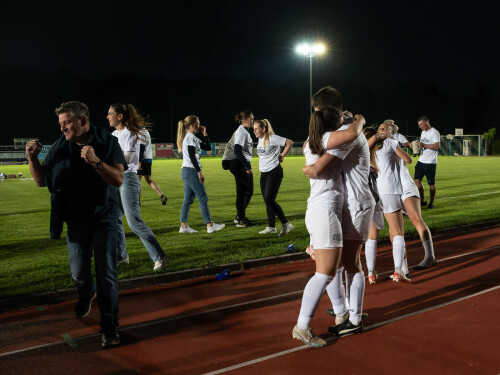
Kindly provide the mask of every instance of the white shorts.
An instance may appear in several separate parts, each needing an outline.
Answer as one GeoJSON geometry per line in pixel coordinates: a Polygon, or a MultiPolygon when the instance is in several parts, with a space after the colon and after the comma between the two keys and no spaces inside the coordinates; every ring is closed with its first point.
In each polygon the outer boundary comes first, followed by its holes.
{"type": "Polygon", "coordinates": [[[317,206],[308,208],[306,212],[305,221],[307,229],[310,235],[310,243],[314,249],[326,249],[341,248],[343,245],[341,221],[342,215],[342,208],[340,203],[329,207],[325,207],[317,206]]]}
{"type": "Polygon", "coordinates": [[[401,196],[401,201],[404,202],[407,198],[411,197],[415,197],[419,199],[420,199],[420,197],[418,189],[415,183],[412,181],[414,183],[409,183],[404,185],[403,188],[403,193],[401,196]]]}
{"type": "Polygon", "coordinates": [[[374,200],[362,203],[356,202],[347,202],[344,204],[342,216],[342,226],[344,239],[354,240],[364,242],[368,239],[370,227],[374,215],[375,205],[374,200]]]}
{"type": "Polygon", "coordinates": [[[380,230],[384,228],[384,221],[383,210],[380,199],[379,202],[376,203],[373,215],[372,222],[374,225],[376,229],[380,230]]]}
{"type": "Polygon", "coordinates": [[[380,195],[380,199],[382,204],[383,212],[386,213],[392,213],[404,209],[400,194],[383,194],[385,195],[380,195]]]}

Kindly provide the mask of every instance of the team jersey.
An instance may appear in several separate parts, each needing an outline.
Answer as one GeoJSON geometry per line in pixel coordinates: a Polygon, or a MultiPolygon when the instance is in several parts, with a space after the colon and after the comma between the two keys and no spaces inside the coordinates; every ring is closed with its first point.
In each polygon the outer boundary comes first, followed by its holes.
{"type": "Polygon", "coordinates": [[[252,158],[252,149],[253,145],[252,143],[252,139],[249,133],[243,125],[240,125],[234,133],[230,140],[226,145],[226,149],[223,156],[223,160],[231,160],[238,159],[234,153],[234,145],[241,145],[243,154],[246,160],[250,162],[252,158]]]}
{"type": "Polygon", "coordinates": [[[377,163],[379,171],[377,182],[379,192],[381,195],[390,194],[402,194],[402,189],[400,177],[400,167],[399,169],[400,158],[395,153],[398,146],[397,140],[389,139],[385,139],[383,143],[383,147],[379,150],[376,151],[377,163]]]}
{"type": "MultiPolygon", "coordinates": [[[[317,178],[310,178],[310,196],[307,201],[308,207],[319,206],[328,207],[335,203],[341,203],[344,199],[344,189],[341,174],[340,160],[335,158],[317,178]]],[[[306,161],[306,165],[316,164],[320,156],[312,153],[309,147],[309,143],[307,143],[304,149],[304,154],[306,161]]],[[[331,132],[326,132],[322,138],[322,145],[324,149],[326,149],[331,132]]],[[[330,150],[325,152],[329,154],[333,154],[330,150]]]]}
{"type": "Polygon", "coordinates": [[[286,138],[276,135],[269,135],[269,142],[264,148],[264,138],[260,138],[258,142],[257,149],[257,153],[259,157],[259,168],[260,172],[268,172],[272,170],[278,166],[279,162],[280,148],[285,146],[286,138]]]}
{"type": "Polygon", "coordinates": [[[397,134],[393,134],[392,139],[396,140],[400,146],[401,148],[402,146],[402,144],[408,143],[408,140],[404,136],[399,133],[395,133],[397,134]]]}
{"type": "Polygon", "coordinates": [[[139,158],[139,151],[140,143],[137,136],[132,133],[126,126],[123,130],[116,130],[112,132],[112,135],[117,137],[120,146],[124,154],[131,153],[130,158],[126,157],[128,168],[124,173],[132,173],[137,174],[139,158]]]}
{"type": "MultiPolygon", "coordinates": [[[[422,131],[421,135],[420,142],[424,144],[432,144],[440,142],[440,134],[435,128],[431,128],[426,131],[422,131]]],[[[418,160],[422,163],[429,164],[437,164],[438,149],[435,151],[427,148],[423,148],[422,154],[418,160]]]]}
{"type": "Polygon", "coordinates": [[[200,156],[201,152],[201,148],[200,146],[201,140],[192,133],[191,132],[187,132],[182,144],[182,150],[183,158],[182,167],[196,169],[191,160],[189,155],[188,148],[190,146],[195,146],[195,156],[199,166],[201,168],[200,156]]]}

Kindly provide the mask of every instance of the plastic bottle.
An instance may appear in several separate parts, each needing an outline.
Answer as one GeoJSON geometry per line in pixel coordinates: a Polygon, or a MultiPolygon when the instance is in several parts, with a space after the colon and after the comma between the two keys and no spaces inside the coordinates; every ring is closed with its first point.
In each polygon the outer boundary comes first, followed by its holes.
{"type": "Polygon", "coordinates": [[[293,244],[291,244],[286,248],[286,252],[289,253],[293,253],[293,252],[295,248],[293,244]]]}
{"type": "Polygon", "coordinates": [[[229,277],[230,273],[231,272],[227,269],[226,269],[217,274],[216,279],[220,281],[221,280],[223,280],[229,277]]]}

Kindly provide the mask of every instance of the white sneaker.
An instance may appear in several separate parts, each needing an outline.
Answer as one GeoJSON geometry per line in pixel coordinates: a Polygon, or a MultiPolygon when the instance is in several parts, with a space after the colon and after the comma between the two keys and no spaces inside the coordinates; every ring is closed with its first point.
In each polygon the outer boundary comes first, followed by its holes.
{"type": "Polygon", "coordinates": [[[207,226],[207,233],[214,233],[212,232],[218,231],[224,228],[225,226],[225,224],[221,224],[213,223],[214,224],[210,227],[207,226]]]}
{"type": "Polygon", "coordinates": [[[290,231],[294,229],[293,225],[291,223],[287,222],[288,223],[283,224],[281,228],[280,232],[278,236],[281,237],[285,235],[290,232],[290,231]]]}
{"type": "Polygon", "coordinates": [[[129,264],[129,257],[128,254],[126,258],[121,260],[116,263],[118,264],[129,264]]]}
{"type": "Polygon", "coordinates": [[[276,234],[277,232],[276,228],[274,227],[267,227],[263,230],[258,232],[260,233],[258,234],[276,234]]]}
{"type": "Polygon", "coordinates": [[[179,233],[196,233],[199,232],[193,229],[188,226],[187,228],[180,227],[179,233]]]}
{"type": "Polygon", "coordinates": [[[163,269],[167,264],[169,260],[165,255],[164,257],[157,261],[155,261],[153,270],[156,271],[163,269]]]}

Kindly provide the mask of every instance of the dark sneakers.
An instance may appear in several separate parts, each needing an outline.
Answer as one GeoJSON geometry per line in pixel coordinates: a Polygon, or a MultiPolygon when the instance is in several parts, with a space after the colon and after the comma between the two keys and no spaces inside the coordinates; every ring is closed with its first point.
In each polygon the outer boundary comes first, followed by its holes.
{"type": "Polygon", "coordinates": [[[245,220],[240,220],[236,225],[236,227],[250,227],[255,226],[255,223],[251,222],[248,218],[243,219],[245,220]]]}
{"type": "Polygon", "coordinates": [[[76,306],[75,307],[75,314],[76,318],[83,318],[87,316],[90,313],[91,309],[91,305],[93,300],[96,296],[96,292],[94,291],[89,298],[79,299],[76,306]]]}
{"type": "Polygon", "coordinates": [[[433,209],[434,207],[435,206],[431,203],[427,205],[427,209],[433,209]]]}
{"type": "Polygon", "coordinates": [[[427,205],[427,201],[423,200],[425,201],[421,201],[421,205],[422,207],[427,205]]]}
{"type": "Polygon", "coordinates": [[[435,258],[431,258],[433,259],[429,262],[422,261],[419,265],[413,267],[413,269],[418,271],[419,270],[424,270],[428,268],[436,265],[437,264],[437,260],[435,258]]]}
{"type": "Polygon", "coordinates": [[[337,336],[342,336],[348,334],[355,333],[359,333],[363,331],[363,322],[361,321],[358,325],[354,325],[349,319],[347,319],[342,323],[334,326],[328,327],[328,331],[334,335],[337,336]]]}
{"type": "Polygon", "coordinates": [[[108,332],[104,332],[102,335],[102,347],[111,347],[116,346],[120,344],[120,338],[117,331],[117,328],[113,328],[108,332]]]}
{"type": "Polygon", "coordinates": [[[168,198],[164,195],[162,194],[160,198],[161,200],[162,205],[166,205],[167,203],[168,198]]]}

